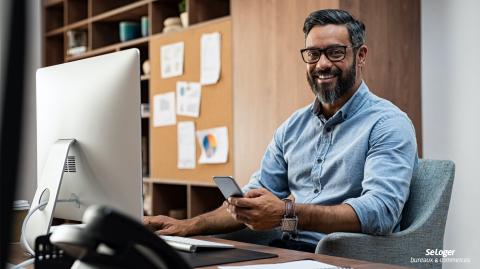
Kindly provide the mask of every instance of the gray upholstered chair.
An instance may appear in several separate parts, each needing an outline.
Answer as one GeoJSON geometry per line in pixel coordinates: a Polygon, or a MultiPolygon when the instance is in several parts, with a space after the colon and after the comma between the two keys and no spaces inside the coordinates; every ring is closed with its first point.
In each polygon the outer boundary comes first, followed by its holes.
{"type": "Polygon", "coordinates": [[[357,233],[330,233],[317,244],[316,253],[359,259],[377,262],[401,265],[420,268],[442,268],[441,263],[411,263],[411,258],[425,258],[426,249],[443,249],[443,241],[445,226],[450,200],[455,170],[455,166],[452,161],[430,160],[420,160],[417,170],[413,176],[410,189],[410,196],[403,210],[401,224],[401,231],[387,236],[375,236],[357,233]]]}

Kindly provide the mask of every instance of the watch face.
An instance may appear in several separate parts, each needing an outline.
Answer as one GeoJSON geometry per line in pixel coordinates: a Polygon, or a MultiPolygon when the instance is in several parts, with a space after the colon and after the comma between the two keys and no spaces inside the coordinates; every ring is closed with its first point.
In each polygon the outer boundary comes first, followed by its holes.
{"type": "Polygon", "coordinates": [[[282,231],[289,232],[296,232],[297,228],[298,218],[296,217],[294,218],[283,218],[282,221],[282,231]]]}

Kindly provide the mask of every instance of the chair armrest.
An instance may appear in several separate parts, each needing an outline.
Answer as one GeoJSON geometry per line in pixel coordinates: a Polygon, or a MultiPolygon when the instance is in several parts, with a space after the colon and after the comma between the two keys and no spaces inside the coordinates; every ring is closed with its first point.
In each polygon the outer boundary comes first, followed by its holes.
{"type": "Polygon", "coordinates": [[[423,235],[419,233],[405,233],[403,232],[390,234],[385,236],[379,236],[357,233],[336,232],[327,235],[317,243],[316,253],[321,254],[351,258],[383,263],[396,264],[400,264],[412,266],[409,259],[414,258],[425,257],[425,252],[427,248],[433,248],[428,245],[429,240],[423,235]]]}
{"type": "Polygon", "coordinates": [[[365,234],[358,233],[338,232],[328,234],[318,242],[315,253],[321,254],[325,254],[330,253],[335,249],[340,249],[348,251],[359,248],[367,247],[370,241],[374,240],[374,236],[365,234]]]}

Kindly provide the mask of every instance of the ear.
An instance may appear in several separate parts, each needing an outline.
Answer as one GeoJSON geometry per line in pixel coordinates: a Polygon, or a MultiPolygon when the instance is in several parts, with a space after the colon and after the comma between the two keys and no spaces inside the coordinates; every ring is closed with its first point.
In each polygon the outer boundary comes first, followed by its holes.
{"type": "Polygon", "coordinates": [[[357,57],[357,65],[360,67],[364,67],[366,62],[367,54],[368,49],[366,45],[362,45],[358,50],[357,57]]]}

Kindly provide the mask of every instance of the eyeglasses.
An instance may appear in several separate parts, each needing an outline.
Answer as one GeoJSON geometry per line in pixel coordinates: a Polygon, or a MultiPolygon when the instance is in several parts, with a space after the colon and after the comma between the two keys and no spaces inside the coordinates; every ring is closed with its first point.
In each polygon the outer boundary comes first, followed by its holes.
{"type": "Polygon", "coordinates": [[[322,53],[326,56],[328,60],[332,62],[336,62],[340,61],[344,59],[346,55],[346,48],[354,48],[359,46],[336,45],[334,46],[328,47],[324,49],[314,48],[305,48],[300,50],[302,57],[303,61],[308,64],[312,64],[316,63],[320,60],[322,53]]]}

